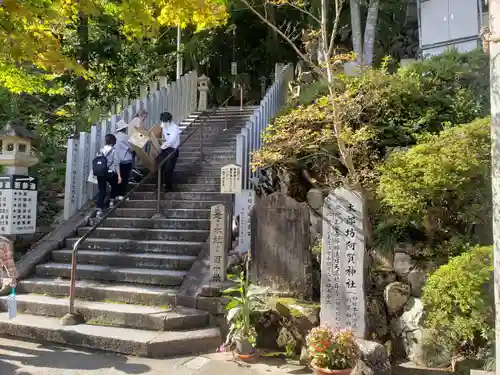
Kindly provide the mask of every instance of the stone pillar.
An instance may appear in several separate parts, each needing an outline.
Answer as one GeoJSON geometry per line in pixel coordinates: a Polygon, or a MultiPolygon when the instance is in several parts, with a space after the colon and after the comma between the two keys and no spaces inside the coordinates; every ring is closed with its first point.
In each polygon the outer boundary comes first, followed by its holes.
{"type": "Polygon", "coordinates": [[[284,68],[285,64],[281,63],[276,63],[275,68],[274,81],[277,81],[283,68],[284,68]]]}
{"type": "Polygon", "coordinates": [[[198,87],[199,95],[198,110],[201,111],[206,111],[208,107],[208,93],[209,89],[208,84],[210,80],[207,76],[203,75],[198,78],[198,87]]]}

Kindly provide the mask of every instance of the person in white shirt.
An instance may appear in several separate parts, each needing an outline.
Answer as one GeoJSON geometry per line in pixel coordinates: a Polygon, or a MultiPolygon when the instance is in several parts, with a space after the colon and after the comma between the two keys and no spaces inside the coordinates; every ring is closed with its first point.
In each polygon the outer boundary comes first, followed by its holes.
{"type": "Polygon", "coordinates": [[[172,115],[168,112],[164,112],[160,114],[163,142],[161,146],[161,151],[157,159],[158,166],[168,155],[173,154],[162,166],[162,182],[164,183],[166,191],[172,191],[173,186],[173,172],[179,155],[180,137],[180,131],[178,126],[172,120],[172,115]]]}

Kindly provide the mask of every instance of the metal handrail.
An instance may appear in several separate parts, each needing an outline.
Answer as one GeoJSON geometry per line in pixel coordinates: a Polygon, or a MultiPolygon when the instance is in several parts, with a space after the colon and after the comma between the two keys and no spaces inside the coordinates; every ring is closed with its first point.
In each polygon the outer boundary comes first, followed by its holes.
{"type": "MultiPolygon", "coordinates": [[[[109,215],[113,213],[141,186],[155,174],[153,173],[158,173],[158,190],[157,215],[152,216],[154,220],[160,214],[161,188],[161,173],[162,167],[169,159],[173,157],[173,153],[171,153],[157,165],[156,171],[152,171],[145,177],[119,201],[110,209],[90,228],[88,232],[81,236],[74,245],[72,251],[72,256],[70,280],[69,301],[68,315],[72,317],[69,319],[62,318],[65,324],[70,324],[70,322],[78,323],[77,315],[74,308],[76,279],[77,257],[77,253],[81,244],[102,224],[109,215]]],[[[199,128],[195,128],[180,144],[179,149],[200,127],[201,131],[201,147],[200,151],[202,161],[203,159],[203,130],[206,122],[212,116],[234,96],[232,95],[224,101],[224,103],[212,111],[208,117],[206,117],[199,128]]],[[[227,127],[227,112],[226,114],[226,129],[227,127]]]]}

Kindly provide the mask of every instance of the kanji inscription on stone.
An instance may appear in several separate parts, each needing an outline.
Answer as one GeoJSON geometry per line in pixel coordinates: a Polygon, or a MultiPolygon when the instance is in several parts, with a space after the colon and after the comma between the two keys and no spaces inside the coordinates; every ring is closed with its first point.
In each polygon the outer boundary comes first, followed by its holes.
{"type": "Polygon", "coordinates": [[[343,188],[338,188],[326,198],[323,207],[323,247],[321,261],[321,323],[326,324],[335,329],[349,328],[358,337],[364,337],[365,329],[365,304],[363,284],[364,271],[363,266],[365,252],[363,222],[363,204],[362,197],[356,192],[343,188]]]}
{"type": "Polygon", "coordinates": [[[221,171],[221,183],[220,188],[221,186],[220,192],[223,194],[237,194],[241,193],[242,188],[241,171],[241,166],[233,164],[222,166],[221,171]]]}
{"type": "Polygon", "coordinates": [[[226,235],[226,214],[225,205],[219,204],[211,207],[210,242],[210,263],[211,281],[216,282],[221,282],[226,280],[226,260],[227,256],[226,235]]]}

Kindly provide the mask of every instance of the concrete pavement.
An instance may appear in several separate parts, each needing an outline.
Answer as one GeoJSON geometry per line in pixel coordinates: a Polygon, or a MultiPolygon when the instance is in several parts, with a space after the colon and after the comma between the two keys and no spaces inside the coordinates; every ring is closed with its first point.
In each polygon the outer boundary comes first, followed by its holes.
{"type": "Polygon", "coordinates": [[[38,343],[4,338],[0,338],[0,375],[133,375],[194,375],[258,375],[310,374],[309,370],[303,367],[287,364],[279,360],[262,359],[259,363],[251,365],[235,361],[230,353],[213,354],[197,357],[185,357],[159,360],[135,357],[129,357],[116,354],[73,348],[47,343],[42,344],[38,343]]]}

